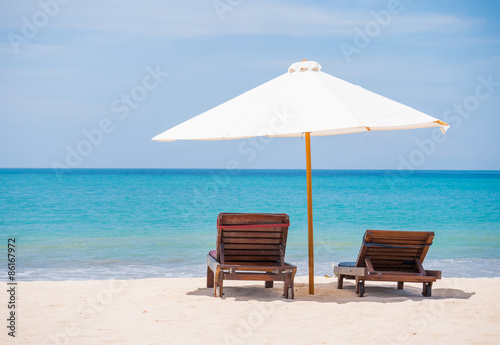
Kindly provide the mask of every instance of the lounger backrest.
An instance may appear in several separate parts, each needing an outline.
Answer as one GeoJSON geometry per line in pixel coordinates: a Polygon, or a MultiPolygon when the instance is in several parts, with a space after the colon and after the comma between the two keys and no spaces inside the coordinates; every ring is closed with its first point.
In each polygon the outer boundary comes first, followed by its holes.
{"type": "Polygon", "coordinates": [[[419,258],[422,263],[434,238],[434,232],[414,231],[398,231],[376,230],[367,230],[364,236],[364,240],[356,264],[357,267],[366,267],[365,258],[368,255],[375,270],[380,271],[415,271],[415,257],[419,258]]]}
{"type": "Polygon", "coordinates": [[[284,259],[289,221],[288,215],[284,214],[240,213],[219,213],[217,224],[218,228],[217,244],[216,249],[218,261],[224,264],[239,263],[258,263],[276,265],[280,265],[284,263],[284,259]]]}

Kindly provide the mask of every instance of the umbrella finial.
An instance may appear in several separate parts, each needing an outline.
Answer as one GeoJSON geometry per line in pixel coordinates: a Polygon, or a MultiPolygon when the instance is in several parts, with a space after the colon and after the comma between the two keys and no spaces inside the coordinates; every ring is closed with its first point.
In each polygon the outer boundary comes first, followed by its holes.
{"type": "Polygon", "coordinates": [[[321,65],[315,61],[309,61],[306,59],[301,60],[303,61],[297,62],[295,63],[290,66],[288,70],[289,73],[299,72],[312,71],[317,72],[321,70],[321,65]]]}

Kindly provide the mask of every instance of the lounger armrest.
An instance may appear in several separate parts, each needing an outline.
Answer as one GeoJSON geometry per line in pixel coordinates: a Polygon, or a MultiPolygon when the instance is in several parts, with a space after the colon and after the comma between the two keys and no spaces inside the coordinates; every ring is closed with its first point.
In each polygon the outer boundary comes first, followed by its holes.
{"type": "Polygon", "coordinates": [[[207,255],[207,266],[216,274],[219,269],[220,265],[216,260],[216,259],[211,256],[212,255],[207,255]]]}
{"type": "Polygon", "coordinates": [[[346,267],[334,266],[334,274],[346,275],[355,276],[364,276],[368,275],[368,269],[365,267],[346,267]]]}
{"type": "Polygon", "coordinates": [[[441,271],[433,270],[425,270],[427,276],[432,276],[436,278],[437,279],[441,279],[441,271]]]}
{"type": "Polygon", "coordinates": [[[284,265],[253,265],[250,263],[249,265],[239,264],[234,265],[232,264],[227,264],[219,265],[220,269],[225,270],[229,270],[233,269],[239,271],[295,271],[298,267],[291,265],[285,263],[284,265]]]}
{"type": "Polygon", "coordinates": [[[283,271],[286,272],[290,272],[295,276],[297,270],[297,266],[293,265],[290,264],[285,262],[284,265],[287,268],[283,271]]]}

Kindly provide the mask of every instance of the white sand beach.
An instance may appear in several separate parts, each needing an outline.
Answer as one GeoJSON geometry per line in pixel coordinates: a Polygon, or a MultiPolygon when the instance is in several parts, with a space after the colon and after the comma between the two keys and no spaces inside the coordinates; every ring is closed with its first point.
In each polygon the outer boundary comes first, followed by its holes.
{"type": "MultiPolygon", "coordinates": [[[[421,297],[421,284],[405,284],[405,290],[396,290],[395,284],[367,282],[365,298],[355,296],[353,281],[345,281],[343,290],[336,289],[336,278],[316,277],[316,295],[308,296],[307,277],[295,277],[296,298],[292,300],[282,299],[282,283],[275,283],[274,289],[265,289],[261,282],[225,282],[224,299],[212,297],[212,289],[205,288],[205,278],[90,281],[18,282],[16,294],[16,338],[7,335],[7,309],[2,306],[1,316],[4,324],[0,336],[1,344],[202,344],[430,344],[500,344],[500,279],[443,279],[434,284],[432,298],[421,297]]],[[[4,281],[0,300],[6,306],[9,298],[4,281]]]]}

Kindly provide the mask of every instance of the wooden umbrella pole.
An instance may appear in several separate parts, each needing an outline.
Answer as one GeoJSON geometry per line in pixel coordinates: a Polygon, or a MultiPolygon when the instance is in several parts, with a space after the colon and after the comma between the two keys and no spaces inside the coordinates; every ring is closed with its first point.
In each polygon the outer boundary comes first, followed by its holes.
{"type": "Polygon", "coordinates": [[[312,181],[311,158],[310,132],[306,132],[305,135],[306,149],[307,187],[307,197],[308,219],[308,244],[309,266],[309,294],[314,295],[314,261],[313,228],[313,218],[312,195],[312,181]]]}

